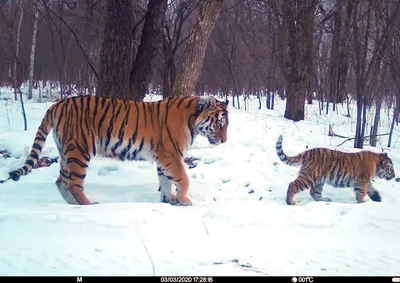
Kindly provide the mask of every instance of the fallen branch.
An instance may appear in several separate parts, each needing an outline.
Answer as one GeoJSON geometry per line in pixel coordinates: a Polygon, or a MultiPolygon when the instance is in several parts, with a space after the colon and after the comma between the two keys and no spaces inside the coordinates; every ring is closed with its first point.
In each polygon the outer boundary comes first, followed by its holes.
{"type": "Polygon", "coordinates": [[[147,253],[152,265],[153,272],[153,276],[155,276],[155,269],[154,264],[151,257],[149,252],[147,248],[142,239],[141,240],[141,241],[147,253]]]}
{"type": "MultiPolygon", "coordinates": [[[[376,135],[364,136],[363,139],[371,138],[372,137],[385,136],[390,134],[391,133],[388,133],[384,134],[380,134],[376,135]]],[[[344,141],[335,147],[338,147],[351,140],[353,140],[356,138],[354,137],[352,138],[348,138],[344,141]]]]}
{"type": "Polygon", "coordinates": [[[213,262],[214,265],[219,265],[228,263],[232,263],[237,267],[244,270],[248,271],[252,271],[254,272],[263,274],[268,276],[268,273],[262,271],[254,267],[250,264],[249,263],[243,264],[239,263],[239,261],[238,259],[235,259],[231,260],[223,262],[213,262]]]}
{"type": "Polygon", "coordinates": [[[341,138],[345,138],[346,139],[350,137],[343,136],[338,134],[333,133],[335,134],[328,134],[328,136],[337,137],[341,138]]]}
{"type": "Polygon", "coordinates": [[[209,233],[209,232],[203,219],[203,224],[205,229],[207,233],[208,235],[209,233]]]}

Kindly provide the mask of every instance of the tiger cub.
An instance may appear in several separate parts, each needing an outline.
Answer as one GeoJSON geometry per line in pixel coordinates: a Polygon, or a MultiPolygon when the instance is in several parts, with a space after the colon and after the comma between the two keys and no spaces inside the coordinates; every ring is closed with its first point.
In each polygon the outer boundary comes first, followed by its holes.
{"type": "Polygon", "coordinates": [[[289,184],[286,201],[287,205],[296,205],[294,198],[296,194],[306,189],[310,189],[310,195],[316,201],[325,201],[330,203],[331,199],[322,196],[323,186],[326,183],[334,187],[354,187],[357,202],[362,203],[366,194],[374,201],[381,202],[381,197],[378,191],[372,185],[371,180],[376,176],[383,179],[390,180],[395,177],[394,167],[392,161],[386,153],[379,154],[369,151],[363,151],[355,153],[349,153],[323,148],[316,148],[307,150],[293,157],[288,156],[283,152],[282,145],[282,134],[276,142],[276,152],[281,161],[286,164],[301,167],[297,178],[289,184]]]}
{"type": "Polygon", "coordinates": [[[210,144],[216,145],[226,142],[227,138],[228,117],[227,102],[222,102],[212,97],[198,97],[188,96],[172,97],[154,102],[139,102],[107,98],[94,96],[67,98],[52,105],[45,114],[36,134],[30,155],[22,168],[9,173],[9,178],[17,182],[21,176],[29,174],[36,164],[51,129],[60,155],[60,174],[56,182],[58,189],[65,201],[69,204],[89,205],[94,203],[88,199],[84,191],[84,182],[90,161],[97,155],[124,160],[146,160],[156,163],[161,196],[161,200],[171,204],[190,205],[191,201],[187,195],[189,187],[189,179],[185,170],[184,157],[191,146],[195,137],[199,135],[206,137],[210,144]],[[177,186],[177,195],[171,193],[172,185],[177,186]]]}

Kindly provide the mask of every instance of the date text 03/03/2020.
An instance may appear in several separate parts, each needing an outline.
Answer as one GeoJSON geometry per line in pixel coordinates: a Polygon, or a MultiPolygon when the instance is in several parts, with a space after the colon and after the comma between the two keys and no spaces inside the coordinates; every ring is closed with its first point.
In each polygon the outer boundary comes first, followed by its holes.
{"type": "Polygon", "coordinates": [[[213,277],[191,276],[166,276],[160,278],[160,282],[182,283],[187,283],[185,282],[192,283],[209,283],[213,282],[213,277]]]}

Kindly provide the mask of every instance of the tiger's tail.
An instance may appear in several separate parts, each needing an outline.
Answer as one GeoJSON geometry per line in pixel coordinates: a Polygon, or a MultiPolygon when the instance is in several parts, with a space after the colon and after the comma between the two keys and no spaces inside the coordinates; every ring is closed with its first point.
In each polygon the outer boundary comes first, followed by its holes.
{"type": "Polygon", "coordinates": [[[283,138],[282,135],[280,135],[276,143],[276,152],[278,156],[282,162],[288,165],[297,166],[301,166],[303,162],[303,154],[298,154],[297,156],[293,156],[293,157],[287,155],[283,152],[282,145],[283,138]]]}
{"type": "Polygon", "coordinates": [[[37,131],[32,148],[30,154],[25,163],[24,166],[15,171],[9,172],[9,179],[12,179],[14,181],[18,181],[21,176],[29,174],[36,164],[38,159],[46,140],[49,133],[53,127],[52,112],[51,107],[46,113],[42,120],[42,121],[37,131]]]}

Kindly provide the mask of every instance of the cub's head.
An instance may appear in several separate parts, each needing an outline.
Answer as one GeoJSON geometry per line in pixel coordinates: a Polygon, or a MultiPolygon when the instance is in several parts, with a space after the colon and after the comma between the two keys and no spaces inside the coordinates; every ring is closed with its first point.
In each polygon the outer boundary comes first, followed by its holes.
{"type": "Polygon", "coordinates": [[[381,161],[377,169],[377,174],[379,177],[380,178],[384,179],[389,180],[393,179],[395,176],[395,174],[392,160],[388,157],[387,153],[383,153],[382,155],[381,153],[381,161]]]}
{"type": "Polygon", "coordinates": [[[197,112],[200,112],[196,120],[196,124],[195,128],[196,132],[203,136],[207,138],[210,144],[216,145],[227,142],[227,130],[229,122],[228,119],[228,109],[227,111],[228,102],[223,102],[219,101],[213,97],[209,97],[205,98],[201,97],[198,103],[197,112]]]}

